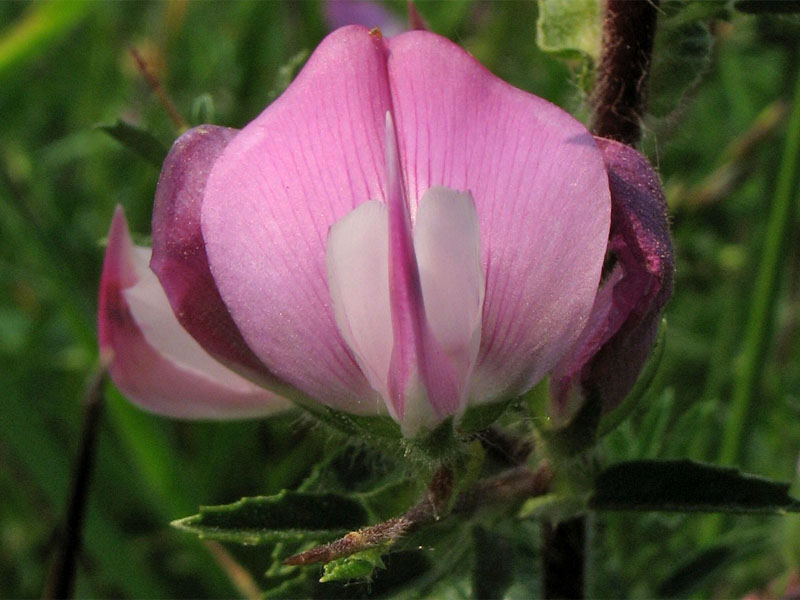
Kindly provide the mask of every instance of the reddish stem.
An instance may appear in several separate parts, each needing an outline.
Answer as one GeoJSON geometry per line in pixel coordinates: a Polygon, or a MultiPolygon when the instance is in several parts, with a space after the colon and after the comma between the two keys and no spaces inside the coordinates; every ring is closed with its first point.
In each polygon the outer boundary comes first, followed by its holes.
{"type": "Polygon", "coordinates": [[[604,21],[603,48],[592,99],[594,113],[592,128],[596,135],[616,140],[632,146],[637,145],[641,137],[641,121],[647,98],[648,78],[656,29],[659,0],[607,0],[604,21]]]}

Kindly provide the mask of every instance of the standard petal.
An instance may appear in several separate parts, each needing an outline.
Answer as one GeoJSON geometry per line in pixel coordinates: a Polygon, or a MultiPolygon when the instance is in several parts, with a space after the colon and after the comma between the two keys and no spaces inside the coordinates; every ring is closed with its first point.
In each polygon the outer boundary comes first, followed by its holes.
{"type": "Polygon", "coordinates": [[[175,142],[164,163],[157,187],[153,212],[153,254],[150,265],[160,281],[179,322],[214,357],[249,377],[267,385],[274,383],[274,378],[249,349],[222,300],[210,272],[200,225],[200,212],[206,183],[211,167],[238,130],[203,124],[186,132],[175,142]]]}
{"type": "Polygon", "coordinates": [[[612,203],[612,212],[609,251],[616,259],[615,269],[600,291],[589,327],[573,349],[553,373],[556,385],[553,401],[556,412],[563,405],[571,384],[578,381],[585,390],[588,386],[600,395],[604,410],[610,410],[623,400],[633,386],[651,350],[657,334],[661,311],[672,293],[674,260],[666,205],[658,176],[645,158],[635,150],[619,142],[597,138],[597,144],[602,152],[608,169],[612,203]]]}
{"type": "Polygon", "coordinates": [[[322,42],[299,75],[285,93],[237,135],[214,165],[206,187],[201,220],[211,271],[224,301],[249,347],[278,377],[325,404],[351,412],[374,413],[374,393],[336,328],[327,282],[325,248],[329,227],[364,201],[384,198],[384,117],[390,106],[384,39],[360,26],[338,29],[322,42]]]}
{"type": "Polygon", "coordinates": [[[390,39],[388,67],[398,137],[413,221],[419,199],[433,186],[470,191],[477,207],[481,240],[482,264],[486,279],[482,337],[470,393],[472,402],[490,401],[521,393],[550,370],[570,347],[586,323],[597,289],[608,236],[610,204],[608,182],[601,155],[586,128],[558,107],[500,81],[455,44],[430,33],[415,31],[390,39]]]}
{"type": "MultiPolygon", "coordinates": [[[[386,205],[378,201],[370,201],[361,205],[331,227],[327,243],[327,265],[328,281],[336,322],[343,337],[352,351],[358,364],[373,388],[384,398],[388,398],[388,374],[393,345],[392,321],[389,296],[388,215],[386,205]]],[[[388,404],[393,417],[398,417],[391,404],[388,404]]]]}
{"type": "Polygon", "coordinates": [[[130,400],[146,410],[173,417],[223,419],[262,416],[291,406],[287,401],[255,385],[229,370],[207,354],[179,324],[157,279],[148,266],[150,250],[133,246],[122,210],[118,207],[111,226],[100,288],[98,329],[101,352],[109,357],[112,378],[120,389],[130,400]]]}

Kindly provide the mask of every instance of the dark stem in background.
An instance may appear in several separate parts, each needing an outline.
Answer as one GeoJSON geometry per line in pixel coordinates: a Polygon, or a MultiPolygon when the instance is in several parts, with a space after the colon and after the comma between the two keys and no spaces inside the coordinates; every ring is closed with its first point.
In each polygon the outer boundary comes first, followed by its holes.
{"type": "Polygon", "coordinates": [[[137,67],[150,88],[156,94],[176,129],[179,133],[183,133],[189,126],[188,122],[182,117],[172,100],[162,86],[159,80],[148,68],[147,63],[135,47],[130,47],[129,51],[136,64],[137,67]]]}
{"type": "Polygon", "coordinates": [[[579,517],[560,522],[556,525],[546,523],[542,530],[542,542],[545,549],[543,556],[543,592],[545,598],[562,598],[566,599],[583,598],[585,594],[585,558],[586,536],[586,517],[579,517]]]}
{"type": "Polygon", "coordinates": [[[596,135],[616,140],[632,146],[637,145],[641,137],[641,121],[647,97],[648,77],[655,35],[659,0],[607,0],[604,20],[602,52],[595,85],[591,99],[593,114],[591,128],[596,135]]]}
{"type": "MultiPolygon", "coordinates": [[[[595,85],[591,98],[593,113],[591,128],[595,135],[616,140],[635,147],[641,139],[641,120],[646,106],[648,78],[656,29],[659,0],[606,0],[604,19],[602,52],[595,85]]],[[[542,532],[543,574],[543,591],[545,598],[584,598],[585,592],[587,517],[581,516],[554,524],[545,524],[542,532]]]]}
{"type": "Polygon", "coordinates": [[[84,417],[80,449],[73,476],[64,528],[60,537],[55,561],[49,574],[47,585],[43,593],[43,598],[68,598],[73,595],[76,572],[76,564],[82,541],[82,533],[98,435],[104,397],[103,391],[107,377],[107,370],[101,367],[93,376],[88,386],[84,399],[84,417]]]}

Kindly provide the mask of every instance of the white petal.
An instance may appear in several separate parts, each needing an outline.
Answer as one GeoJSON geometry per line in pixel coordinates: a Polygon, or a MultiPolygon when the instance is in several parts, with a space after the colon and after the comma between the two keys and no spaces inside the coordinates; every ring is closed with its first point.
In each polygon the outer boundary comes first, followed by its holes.
{"type": "Polygon", "coordinates": [[[133,316],[146,341],[166,359],[176,366],[196,373],[234,391],[243,392],[258,389],[255,385],[235,373],[210,356],[178,322],[172,310],[162,286],[149,266],[151,252],[149,248],[135,247],[132,259],[134,268],[139,279],[134,286],[123,291],[124,297],[133,316]]]}
{"type": "Polygon", "coordinates": [[[419,271],[427,323],[463,383],[468,378],[475,360],[480,343],[482,308],[484,299],[485,281],[481,265],[480,237],[477,212],[471,194],[442,187],[431,187],[423,196],[418,205],[414,227],[414,244],[419,271]]]}
{"type": "MultiPolygon", "coordinates": [[[[328,235],[326,250],[328,282],[336,323],[343,337],[371,386],[385,398],[388,398],[387,380],[393,345],[393,337],[389,290],[388,214],[386,205],[378,201],[370,201],[360,205],[332,226],[328,235]]],[[[393,407],[388,401],[387,406],[394,417],[393,407]]]]}

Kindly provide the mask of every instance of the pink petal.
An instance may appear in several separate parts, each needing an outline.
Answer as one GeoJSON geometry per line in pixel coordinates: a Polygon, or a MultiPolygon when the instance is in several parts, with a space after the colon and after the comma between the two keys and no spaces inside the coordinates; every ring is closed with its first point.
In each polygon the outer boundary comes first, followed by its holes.
{"type": "Polygon", "coordinates": [[[575,346],[554,371],[553,408],[557,413],[562,409],[572,386],[579,382],[583,388],[590,386],[600,394],[604,410],[609,410],[621,402],[632,388],[649,354],[656,337],[662,308],[671,295],[674,262],[666,205],[657,175],[644,157],[632,148],[615,141],[597,138],[597,144],[603,154],[608,169],[612,203],[612,212],[609,250],[616,258],[617,264],[612,275],[603,285],[598,296],[590,323],[575,346]]]}
{"type": "Polygon", "coordinates": [[[402,185],[396,136],[391,114],[386,115],[386,166],[388,191],[389,253],[389,289],[394,342],[388,376],[388,399],[403,425],[404,433],[413,434],[422,426],[430,427],[446,415],[455,414],[461,405],[463,383],[431,330],[427,319],[405,191],[402,185]]]}
{"type": "Polygon", "coordinates": [[[328,235],[327,254],[328,279],[337,326],[371,385],[384,399],[393,417],[402,423],[405,433],[414,434],[422,427],[431,428],[447,415],[456,414],[465,406],[467,382],[478,351],[484,283],[480,262],[480,240],[476,210],[470,194],[436,187],[428,191],[420,204],[413,237],[401,183],[393,124],[387,114],[387,170],[390,190],[388,205],[375,201],[364,203],[334,225],[328,235]]]}
{"type": "Polygon", "coordinates": [[[111,357],[110,372],[115,383],[130,400],[146,410],[173,417],[226,419],[262,416],[290,406],[287,401],[254,385],[223,366],[202,349],[176,320],[163,289],[147,265],[150,258],[149,249],[133,247],[122,210],[118,207],[112,222],[102,275],[99,303],[99,340],[102,353],[111,357]]]}
{"type": "Polygon", "coordinates": [[[232,319],[220,296],[210,272],[200,225],[200,211],[207,178],[215,161],[238,131],[210,125],[202,125],[186,132],[175,142],[164,163],[156,192],[153,214],[153,255],[150,266],[161,282],[176,316],[183,327],[214,357],[250,378],[268,385],[275,383],[274,378],[249,349],[232,319]]]}
{"type": "Polygon", "coordinates": [[[602,157],[585,127],[557,107],[500,81],[453,43],[429,33],[413,31],[389,40],[388,66],[394,113],[413,222],[420,197],[434,185],[470,192],[477,208],[481,240],[482,264],[486,279],[482,337],[470,395],[473,402],[506,398],[526,390],[554,366],[585,326],[597,289],[608,236],[610,204],[608,183],[602,157]]]}
{"type": "MultiPolygon", "coordinates": [[[[370,384],[383,398],[388,398],[388,375],[393,345],[392,321],[389,295],[388,214],[385,203],[370,201],[361,205],[331,227],[327,242],[327,264],[328,282],[337,326],[370,384]]],[[[400,418],[389,403],[393,418],[400,418]]]]}
{"type": "Polygon", "coordinates": [[[202,210],[202,229],[211,270],[222,298],[250,348],[278,377],[325,404],[352,412],[375,413],[374,392],[336,328],[327,282],[325,248],[329,227],[364,201],[385,198],[384,118],[391,105],[386,72],[385,45],[380,35],[370,35],[365,28],[354,26],[335,31],[320,44],[290,88],[230,143],[215,164],[208,180],[202,210]]]}

